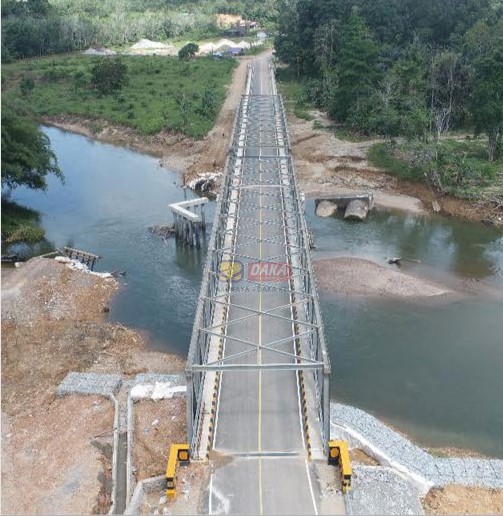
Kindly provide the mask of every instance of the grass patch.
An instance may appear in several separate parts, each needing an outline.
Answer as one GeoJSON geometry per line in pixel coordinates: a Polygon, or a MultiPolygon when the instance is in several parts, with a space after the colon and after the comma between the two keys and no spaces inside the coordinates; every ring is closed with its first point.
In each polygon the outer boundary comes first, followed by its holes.
{"type": "Polygon", "coordinates": [[[137,56],[124,56],[120,58],[128,67],[128,83],[119,92],[108,95],[100,95],[91,85],[91,70],[100,58],[91,56],[65,55],[21,61],[1,66],[4,79],[2,102],[11,103],[20,103],[39,117],[63,115],[73,115],[106,120],[113,123],[130,127],[142,134],[154,134],[164,129],[178,131],[195,138],[201,138],[212,128],[226,94],[226,87],[230,82],[233,70],[237,63],[234,59],[215,60],[211,58],[199,58],[188,61],[181,61],[175,57],[137,56]],[[214,100],[214,108],[210,113],[204,106],[203,97],[209,89],[214,100]],[[21,80],[31,78],[34,83],[34,88],[23,94],[20,89],[21,80]],[[177,100],[184,93],[183,113],[177,100]]]}
{"type": "Polygon", "coordinates": [[[349,131],[346,127],[342,126],[336,126],[334,129],[334,135],[339,139],[344,141],[355,142],[359,142],[368,141],[372,137],[359,135],[349,131]]]}
{"type": "Polygon", "coordinates": [[[303,85],[290,67],[285,68],[276,68],[276,77],[279,93],[283,96],[287,110],[294,113],[294,115],[298,118],[310,121],[314,120],[314,118],[309,112],[309,110],[313,110],[314,106],[309,101],[303,85]]]}
{"type": "Polygon", "coordinates": [[[445,140],[438,143],[428,142],[378,143],[369,148],[368,158],[373,165],[387,170],[401,179],[428,183],[442,193],[447,193],[464,199],[477,199],[489,196],[503,200],[503,157],[493,162],[487,162],[486,142],[479,140],[453,141],[445,140]]]}
{"type": "Polygon", "coordinates": [[[31,209],[22,206],[14,202],[2,199],[1,214],[2,236],[2,240],[6,243],[10,244],[18,242],[35,243],[43,239],[45,232],[39,225],[40,219],[39,213],[31,209]]]}
{"type": "Polygon", "coordinates": [[[314,116],[310,114],[308,110],[303,106],[299,106],[297,105],[293,107],[293,112],[296,117],[303,120],[310,121],[314,120],[314,116]]]}
{"type": "Polygon", "coordinates": [[[387,143],[376,143],[368,150],[368,158],[371,164],[377,167],[384,169],[402,179],[407,180],[411,180],[418,179],[417,171],[402,159],[395,155],[394,150],[389,147],[387,143]]]}

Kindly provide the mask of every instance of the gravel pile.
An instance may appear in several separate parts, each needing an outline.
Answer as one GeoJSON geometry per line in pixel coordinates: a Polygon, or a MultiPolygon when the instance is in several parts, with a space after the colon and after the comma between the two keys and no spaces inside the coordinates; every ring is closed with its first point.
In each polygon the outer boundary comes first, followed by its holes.
{"type": "MultiPolygon", "coordinates": [[[[383,456],[405,467],[412,472],[424,478],[439,487],[451,484],[458,484],[470,486],[482,486],[492,488],[503,488],[503,460],[499,460],[468,458],[438,458],[429,454],[400,434],[396,432],[374,417],[360,409],[336,403],[331,403],[331,420],[334,425],[354,431],[371,444],[381,455],[380,460],[383,456]]],[[[355,436],[355,442],[359,438],[355,436]]]]}
{"type": "Polygon", "coordinates": [[[351,514],[373,515],[378,514],[395,515],[418,514],[424,514],[417,491],[404,479],[389,468],[358,466],[353,470],[353,488],[352,493],[348,495],[347,505],[351,514]]]}
{"type": "Polygon", "coordinates": [[[84,373],[70,372],[57,388],[57,396],[63,396],[69,394],[94,394],[106,396],[116,393],[122,382],[122,375],[112,374],[84,373]]]}
{"type": "Polygon", "coordinates": [[[149,39],[141,39],[136,43],[129,48],[127,54],[132,55],[152,55],[167,56],[176,55],[178,52],[176,48],[171,44],[148,40],[149,39]]]}

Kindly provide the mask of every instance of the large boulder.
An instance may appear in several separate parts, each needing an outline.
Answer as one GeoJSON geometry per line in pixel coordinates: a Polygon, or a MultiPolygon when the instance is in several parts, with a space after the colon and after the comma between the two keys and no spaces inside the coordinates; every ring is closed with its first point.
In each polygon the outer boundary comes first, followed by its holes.
{"type": "Polygon", "coordinates": [[[369,208],[369,204],[366,200],[358,199],[354,199],[348,203],[345,213],[344,218],[349,219],[359,220],[361,221],[366,219],[369,208]]]}
{"type": "Polygon", "coordinates": [[[334,215],[337,211],[337,206],[334,202],[327,200],[322,200],[317,206],[316,211],[316,215],[320,217],[329,217],[334,215]]]}

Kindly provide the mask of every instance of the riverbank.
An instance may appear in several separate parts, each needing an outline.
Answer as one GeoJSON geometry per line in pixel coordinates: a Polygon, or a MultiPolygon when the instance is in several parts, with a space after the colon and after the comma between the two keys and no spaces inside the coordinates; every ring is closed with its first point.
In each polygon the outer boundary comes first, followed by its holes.
{"type": "MultiPolygon", "coordinates": [[[[372,465],[376,470],[382,467],[390,467],[408,482],[417,495],[423,497],[423,506],[428,514],[439,514],[452,512],[487,513],[497,513],[502,509],[503,493],[503,460],[476,457],[472,457],[468,454],[458,455],[454,458],[433,456],[393,429],[368,413],[354,407],[332,402],[330,411],[331,423],[331,437],[344,439],[375,461],[372,465]]],[[[374,496],[379,500],[380,496],[377,492],[374,496]]]]}
{"type": "Polygon", "coordinates": [[[439,193],[425,184],[403,180],[381,168],[373,166],[369,160],[369,152],[375,144],[384,142],[379,139],[371,139],[360,141],[350,141],[336,137],[339,132],[325,129],[333,124],[323,113],[313,110],[309,120],[298,118],[292,111],[288,115],[289,128],[299,183],[307,197],[315,197],[321,194],[346,194],[373,191],[375,205],[414,213],[439,212],[445,215],[475,221],[492,220],[496,223],[503,223],[503,219],[497,220],[499,212],[495,212],[492,204],[482,204],[439,193]]]}
{"type": "Polygon", "coordinates": [[[78,396],[56,397],[57,386],[69,371],[120,374],[127,378],[139,373],[160,372],[181,372],[185,362],[178,356],[147,350],[145,339],[138,333],[121,325],[107,322],[108,303],[119,287],[116,280],[72,269],[52,259],[35,258],[14,269],[2,269],[2,502],[4,511],[11,513],[50,513],[57,509],[66,513],[108,512],[110,501],[112,459],[111,454],[114,414],[112,403],[100,396],[78,396]]]}
{"type": "MultiPolygon", "coordinates": [[[[147,62],[138,64],[137,59],[131,61],[132,84],[117,99],[90,99],[99,103],[112,102],[113,106],[93,111],[85,101],[81,110],[72,100],[95,94],[80,86],[70,92],[68,81],[76,64],[82,62],[83,56],[59,56],[52,59],[43,58],[34,70],[25,69],[27,64],[6,66],[6,98],[19,87],[19,80],[29,72],[35,77],[35,88],[23,96],[23,101],[36,107],[35,112],[42,122],[101,141],[127,147],[158,157],[162,166],[183,174],[183,185],[203,174],[223,172],[234,115],[244,88],[247,65],[254,60],[253,56],[239,58],[220,110],[202,132],[197,129],[197,138],[192,137],[190,131],[181,131],[175,122],[179,115],[176,106],[169,104],[169,116],[156,110],[155,117],[165,116],[169,123],[156,122],[160,132],[145,122],[143,111],[147,112],[149,102],[155,102],[155,94],[167,95],[162,85],[150,84],[153,97],[148,101],[146,109],[137,112],[138,94],[144,95],[145,87],[139,84],[136,76],[152,68],[156,81],[168,79],[172,83],[173,75],[184,81],[190,80],[192,89],[199,79],[200,67],[211,67],[210,73],[214,75],[214,63],[188,63],[184,65],[154,57],[147,62]],[[42,98],[52,88],[63,88],[70,104],[44,102],[42,98]],[[127,121],[121,118],[125,105],[131,112],[127,121]],[[128,95],[134,101],[127,105],[128,95]]],[[[307,113],[309,120],[297,117],[294,109],[288,116],[292,147],[300,186],[307,197],[315,197],[320,193],[345,194],[373,190],[375,205],[416,213],[438,211],[446,215],[477,221],[503,222],[503,215],[493,205],[470,201],[440,194],[425,184],[404,180],[370,164],[369,153],[376,144],[383,143],[380,139],[348,141],[342,131],[332,130],[333,123],[322,113],[313,109],[307,113]]],[[[84,62],[87,67],[93,61],[84,56],[84,62]]],[[[219,82],[219,89],[226,81],[224,76],[219,82]]],[[[218,191],[218,181],[212,190],[218,191]]]]}
{"type": "Polygon", "coordinates": [[[35,211],[3,198],[2,198],[1,221],[1,228],[2,242],[8,245],[19,242],[34,243],[39,241],[44,237],[45,231],[40,225],[40,215],[35,211]]]}
{"type": "Polygon", "coordinates": [[[94,132],[100,132],[100,118],[111,123],[129,127],[143,135],[153,135],[166,130],[199,140],[212,128],[226,96],[226,90],[237,62],[232,59],[215,60],[210,57],[200,57],[190,60],[182,60],[175,57],[157,56],[122,56],[118,58],[123,65],[123,81],[112,90],[101,91],[99,80],[94,78],[104,58],[79,54],[66,54],[14,62],[2,65],[2,104],[19,107],[39,118],[71,115],[92,119],[94,132]]]}
{"type": "Polygon", "coordinates": [[[225,100],[212,128],[202,139],[195,139],[178,132],[163,130],[153,135],[143,135],[131,128],[113,123],[102,119],[71,115],[45,116],[42,120],[44,124],[50,125],[103,142],[125,147],[157,157],[162,167],[181,173],[183,184],[205,173],[219,173],[223,172],[235,115],[245,84],[248,65],[253,57],[239,58],[239,64],[234,70],[231,81],[227,89],[225,100]]]}

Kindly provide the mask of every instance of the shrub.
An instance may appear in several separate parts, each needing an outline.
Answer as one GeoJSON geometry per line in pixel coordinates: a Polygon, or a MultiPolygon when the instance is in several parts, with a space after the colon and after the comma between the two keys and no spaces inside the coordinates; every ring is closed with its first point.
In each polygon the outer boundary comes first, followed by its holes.
{"type": "Polygon", "coordinates": [[[83,70],[79,70],[73,74],[73,82],[74,90],[76,91],[82,88],[87,84],[86,75],[84,71],[83,70]]]}
{"type": "Polygon", "coordinates": [[[100,93],[107,94],[120,90],[127,83],[127,73],[128,69],[126,64],[119,59],[113,59],[107,58],[102,60],[92,68],[92,82],[100,93]]]}
{"type": "Polygon", "coordinates": [[[197,44],[193,43],[189,43],[180,49],[180,50],[178,54],[179,59],[190,59],[195,56],[198,51],[199,51],[199,47],[197,44]]]}
{"type": "Polygon", "coordinates": [[[90,125],[91,132],[94,134],[96,134],[100,133],[103,129],[103,125],[99,122],[92,122],[90,125]]]}
{"type": "Polygon", "coordinates": [[[24,96],[28,95],[34,89],[35,85],[35,84],[34,80],[30,77],[28,77],[24,76],[20,81],[19,87],[20,87],[21,94],[24,96]]]}

